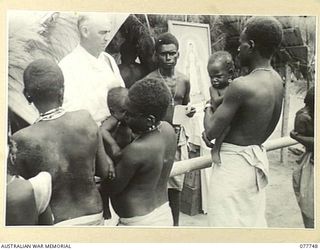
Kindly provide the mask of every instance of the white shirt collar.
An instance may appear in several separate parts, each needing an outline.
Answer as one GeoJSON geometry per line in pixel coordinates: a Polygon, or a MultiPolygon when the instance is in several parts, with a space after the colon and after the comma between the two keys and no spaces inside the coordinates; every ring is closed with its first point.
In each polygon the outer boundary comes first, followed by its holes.
{"type": "Polygon", "coordinates": [[[101,57],[101,52],[98,58],[89,53],[84,47],[79,44],[78,45],[75,50],[79,52],[82,56],[84,56],[87,61],[87,62],[92,63],[98,63],[102,60],[98,59],[101,57]]]}

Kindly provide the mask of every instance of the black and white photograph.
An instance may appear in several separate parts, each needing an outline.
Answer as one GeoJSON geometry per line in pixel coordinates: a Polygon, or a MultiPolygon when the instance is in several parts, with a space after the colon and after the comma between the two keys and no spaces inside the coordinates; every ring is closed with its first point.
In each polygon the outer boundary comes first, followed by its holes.
{"type": "Polygon", "coordinates": [[[177,14],[17,10],[7,10],[7,85],[6,178],[3,216],[6,227],[22,226],[33,227],[97,227],[176,228],[289,229],[304,229],[313,230],[318,227],[315,209],[314,151],[317,26],[317,17],[309,15],[275,16],[257,15],[177,14]]]}

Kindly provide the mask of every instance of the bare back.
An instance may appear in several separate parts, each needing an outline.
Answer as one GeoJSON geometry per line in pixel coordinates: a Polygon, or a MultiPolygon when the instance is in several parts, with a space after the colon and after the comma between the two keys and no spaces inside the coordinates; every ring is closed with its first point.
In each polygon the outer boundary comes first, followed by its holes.
{"type": "Polygon", "coordinates": [[[34,176],[41,171],[48,171],[52,176],[52,183],[53,187],[50,205],[55,218],[55,223],[72,218],[97,213],[102,211],[102,205],[100,196],[94,182],[95,168],[95,160],[98,144],[98,128],[93,120],[87,111],[77,111],[75,112],[69,112],[57,119],[49,121],[42,121],[18,132],[14,136],[18,146],[17,165],[20,173],[23,177],[28,178],[34,176]]]}
{"type": "Polygon", "coordinates": [[[132,63],[130,64],[120,64],[119,67],[120,73],[125,83],[126,88],[130,88],[135,82],[143,78],[146,74],[144,67],[140,64],[136,63],[132,63]]]}
{"type": "Polygon", "coordinates": [[[227,90],[225,98],[222,105],[228,105],[228,102],[234,102],[239,101],[235,114],[231,122],[231,128],[225,140],[227,142],[239,145],[259,145],[266,141],[266,140],[274,130],[279,120],[281,114],[283,95],[283,90],[282,79],[276,71],[272,70],[270,71],[257,71],[246,76],[236,79],[230,87],[231,91],[227,90]]]}
{"type": "Polygon", "coordinates": [[[174,130],[167,122],[162,122],[160,129],[149,134],[145,134],[135,140],[124,149],[122,157],[116,167],[117,179],[118,184],[114,186],[117,190],[115,194],[111,195],[112,204],[117,214],[122,218],[126,218],[145,215],[151,212],[156,208],[168,201],[167,192],[167,184],[174,160],[176,148],[176,142],[174,130]]]}

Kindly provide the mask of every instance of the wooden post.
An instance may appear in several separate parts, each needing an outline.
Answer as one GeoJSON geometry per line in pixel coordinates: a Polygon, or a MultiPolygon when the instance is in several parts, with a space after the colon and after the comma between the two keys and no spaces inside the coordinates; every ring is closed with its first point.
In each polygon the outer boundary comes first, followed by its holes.
{"type": "MultiPolygon", "coordinates": [[[[289,136],[287,135],[289,134],[288,127],[289,116],[290,100],[290,90],[289,92],[291,81],[291,71],[290,67],[288,63],[286,63],[285,68],[285,91],[284,95],[283,112],[282,118],[281,137],[289,136]]],[[[284,163],[286,167],[288,163],[288,149],[286,148],[281,148],[280,162],[284,163]]]]}

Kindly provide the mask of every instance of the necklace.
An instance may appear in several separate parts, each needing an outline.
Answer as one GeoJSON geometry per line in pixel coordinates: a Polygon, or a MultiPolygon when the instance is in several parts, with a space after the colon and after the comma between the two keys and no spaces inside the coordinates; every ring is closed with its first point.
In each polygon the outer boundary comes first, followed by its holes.
{"type": "Polygon", "coordinates": [[[266,68],[260,67],[262,68],[256,68],[253,70],[252,70],[250,74],[251,74],[257,71],[273,71],[273,68],[266,68]]]}
{"type": "Polygon", "coordinates": [[[137,135],[134,139],[133,141],[135,141],[142,137],[143,135],[151,133],[155,131],[159,131],[160,133],[162,124],[161,122],[156,126],[154,125],[147,130],[147,131],[140,134],[141,133],[137,134],[137,135]]]}
{"type": "Polygon", "coordinates": [[[41,121],[47,121],[56,119],[64,115],[66,112],[62,107],[58,107],[50,110],[44,113],[40,113],[40,114],[39,118],[33,123],[37,123],[41,121]]]}
{"type": "Polygon", "coordinates": [[[168,83],[165,79],[161,73],[159,67],[158,69],[158,73],[160,76],[162,80],[168,89],[171,95],[171,106],[174,106],[175,105],[174,100],[176,96],[177,86],[177,84],[176,83],[172,85],[168,84],[168,83]]]}

